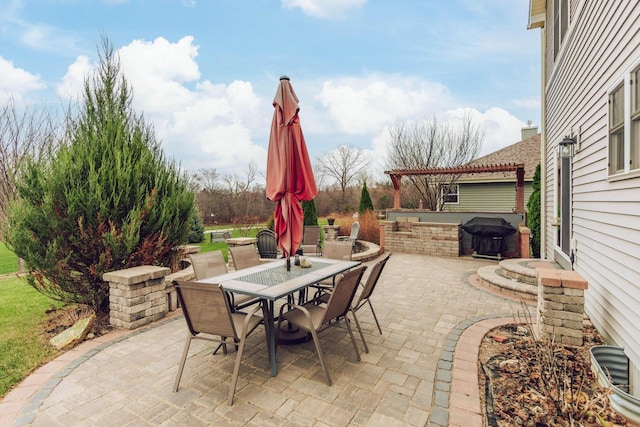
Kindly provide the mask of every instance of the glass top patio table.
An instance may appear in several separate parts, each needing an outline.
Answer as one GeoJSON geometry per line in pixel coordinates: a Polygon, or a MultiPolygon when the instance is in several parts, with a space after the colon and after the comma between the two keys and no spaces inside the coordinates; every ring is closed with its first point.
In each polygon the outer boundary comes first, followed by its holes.
{"type": "Polygon", "coordinates": [[[311,285],[335,276],[359,265],[360,261],[349,261],[313,258],[311,267],[307,268],[291,265],[291,269],[287,271],[284,258],[256,266],[235,271],[197,281],[201,283],[220,284],[227,291],[248,295],[259,298],[264,301],[263,306],[263,316],[268,325],[267,329],[271,369],[271,375],[276,377],[275,328],[274,301],[298,291],[302,290],[311,285]]]}
{"type": "Polygon", "coordinates": [[[284,260],[280,259],[275,261],[213,277],[203,279],[198,281],[205,283],[221,284],[225,290],[252,296],[273,301],[286,296],[294,292],[360,265],[360,261],[346,261],[314,258],[311,262],[311,267],[303,268],[291,264],[291,269],[287,271],[284,260]]]}

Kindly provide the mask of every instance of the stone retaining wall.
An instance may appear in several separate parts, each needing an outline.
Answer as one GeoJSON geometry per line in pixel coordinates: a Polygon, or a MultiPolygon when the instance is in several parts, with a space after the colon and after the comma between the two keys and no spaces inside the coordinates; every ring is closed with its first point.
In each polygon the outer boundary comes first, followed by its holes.
{"type": "Polygon", "coordinates": [[[391,251],[419,254],[442,256],[456,257],[460,256],[462,231],[461,225],[457,223],[442,223],[420,222],[408,218],[404,221],[381,221],[384,233],[383,240],[385,249],[391,251]]]}
{"type": "Polygon", "coordinates": [[[539,332],[542,337],[552,338],[557,342],[564,344],[581,346],[583,342],[582,323],[584,315],[584,291],[587,287],[587,281],[574,271],[559,270],[542,268],[537,268],[536,273],[538,281],[537,323],[539,332]]]}

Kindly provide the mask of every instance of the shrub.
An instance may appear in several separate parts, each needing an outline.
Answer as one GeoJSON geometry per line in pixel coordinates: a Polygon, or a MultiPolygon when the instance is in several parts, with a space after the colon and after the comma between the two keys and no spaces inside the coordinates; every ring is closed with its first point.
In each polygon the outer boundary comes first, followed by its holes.
{"type": "Polygon", "coordinates": [[[194,208],[194,196],[188,189],[186,177],[174,163],[165,161],[160,145],[156,140],[153,130],[131,107],[132,95],[110,42],[103,37],[103,51],[100,55],[100,64],[92,76],[85,79],[83,104],[77,116],[68,115],[65,139],[56,153],[43,161],[29,160],[17,179],[18,201],[11,207],[4,236],[12,250],[26,262],[28,283],[41,292],[57,300],[87,304],[100,314],[109,311],[109,287],[102,279],[103,273],[141,265],[170,265],[176,256],[171,249],[186,243],[194,208]]]}
{"type": "MultiPolygon", "coordinates": [[[[380,235],[379,224],[377,220],[375,212],[371,210],[368,210],[362,214],[358,216],[358,220],[360,227],[358,239],[371,242],[376,244],[380,244],[380,235]]],[[[357,220],[351,216],[336,216],[336,224],[340,225],[339,235],[350,235],[352,224],[357,220]]]]}
{"type": "Polygon", "coordinates": [[[318,225],[316,208],[314,200],[309,201],[303,201],[301,202],[303,210],[304,218],[304,225],[316,226],[318,225]]]}
{"type": "Polygon", "coordinates": [[[364,182],[361,193],[360,200],[359,208],[358,213],[363,214],[366,210],[373,211],[374,209],[372,199],[371,200],[370,194],[367,188],[366,182],[364,182]]]}
{"type": "Polygon", "coordinates": [[[272,231],[274,230],[274,216],[273,211],[268,218],[266,222],[266,228],[267,228],[272,231]]]}
{"type": "Polygon", "coordinates": [[[540,207],[541,201],[541,184],[540,180],[541,166],[542,165],[538,164],[535,171],[532,184],[532,190],[527,206],[527,225],[531,232],[531,237],[530,241],[533,258],[540,258],[541,218],[540,220],[541,211],[540,207]]]}
{"type": "Polygon", "coordinates": [[[196,210],[194,210],[192,216],[191,221],[191,225],[190,230],[188,236],[188,243],[200,243],[204,241],[204,226],[203,222],[198,214],[196,210]]]}

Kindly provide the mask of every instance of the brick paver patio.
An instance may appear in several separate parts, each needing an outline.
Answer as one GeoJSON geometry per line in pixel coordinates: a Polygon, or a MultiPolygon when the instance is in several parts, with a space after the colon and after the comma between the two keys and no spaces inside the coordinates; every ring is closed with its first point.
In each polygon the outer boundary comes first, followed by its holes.
{"type": "Polygon", "coordinates": [[[489,329],[511,321],[521,304],[472,285],[468,279],[477,269],[493,262],[468,258],[445,258],[394,253],[387,265],[372,299],[383,330],[380,336],[367,307],[357,312],[371,351],[357,363],[345,328],[333,328],[321,335],[321,341],[335,384],[326,385],[312,342],[277,348],[278,375],[271,378],[264,336],[260,330],[249,338],[241,367],[234,406],[226,405],[226,397],[235,355],[212,355],[214,343],[193,342],[178,393],[171,392],[187,329],[183,319],[179,314],[143,329],[131,332],[117,331],[86,343],[42,367],[0,401],[0,425],[67,426],[225,425],[358,426],[482,426],[476,368],[479,342],[489,329]]]}

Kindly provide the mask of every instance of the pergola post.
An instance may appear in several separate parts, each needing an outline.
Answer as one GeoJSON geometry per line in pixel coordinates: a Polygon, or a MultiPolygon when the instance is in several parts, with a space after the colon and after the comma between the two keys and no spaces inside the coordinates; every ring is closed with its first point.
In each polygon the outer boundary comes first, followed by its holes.
{"type": "Polygon", "coordinates": [[[398,175],[392,174],[390,176],[394,189],[394,204],[393,209],[396,210],[400,210],[401,208],[401,181],[402,175],[398,175]]]}
{"type": "Polygon", "coordinates": [[[516,201],[515,212],[520,213],[525,213],[524,200],[524,175],[525,171],[524,170],[524,165],[517,165],[516,170],[516,201]]]}

